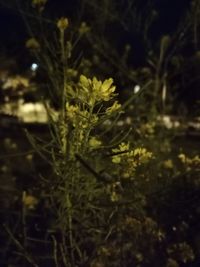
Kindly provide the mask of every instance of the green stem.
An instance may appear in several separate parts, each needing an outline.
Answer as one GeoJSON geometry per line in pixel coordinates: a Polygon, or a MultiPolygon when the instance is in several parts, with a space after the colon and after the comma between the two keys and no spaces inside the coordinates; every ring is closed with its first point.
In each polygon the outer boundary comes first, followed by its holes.
{"type": "Polygon", "coordinates": [[[60,37],[61,53],[62,70],[63,72],[63,84],[62,101],[62,113],[64,119],[65,116],[65,111],[66,95],[65,89],[66,83],[66,56],[65,45],[64,30],[61,30],[60,33],[60,37]]]}
{"type": "Polygon", "coordinates": [[[68,216],[68,220],[69,234],[70,250],[70,254],[72,266],[75,266],[74,263],[73,245],[73,233],[72,218],[72,206],[69,194],[68,192],[67,197],[67,204],[68,216]]]}

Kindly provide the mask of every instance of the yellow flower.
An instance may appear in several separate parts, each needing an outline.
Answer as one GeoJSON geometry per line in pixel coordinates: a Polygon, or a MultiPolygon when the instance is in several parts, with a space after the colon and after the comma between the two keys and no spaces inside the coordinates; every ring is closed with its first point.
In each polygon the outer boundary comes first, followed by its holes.
{"type": "Polygon", "coordinates": [[[86,76],[82,75],[80,77],[80,83],[83,89],[87,92],[89,92],[89,89],[92,85],[91,79],[88,79],[86,76]]]}
{"type": "Polygon", "coordinates": [[[112,202],[116,202],[120,200],[120,196],[121,195],[117,194],[114,190],[111,194],[110,198],[112,202]]]}
{"type": "Polygon", "coordinates": [[[68,103],[67,102],[66,107],[67,116],[70,120],[74,120],[77,115],[80,111],[79,107],[76,105],[71,105],[68,103]]]}
{"type": "Polygon", "coordinates": [[[186,161],[186,155],[182,153],[178,155],[178,157],[181,161],[183,163],[187,162],[186,161]]]}
{"type": "Polygon", "coordinates": [[[196,168],[200,167],[200,157],[197,155],[192,158],[188,157],[184,154],[179,154],[179,156],[178,157],[185,166],[187,171],[189,171],[193,168],[195,167],[196,168]]]}
{"type": "MultiPolygon", "coordinates": [[[[109,101],[110,99],[110,97],[115,90],[115,86],[112,86],[113,82],[113,79],[111,78],[107,79],[103,82],[103,85],[102,83],[99,89],[97,86],[96,90],[98,94],[99,92],[99,98],[105,101],[109,101]]],[[[97,78],[93,78],[93,81],[94,85],[99,83],[96,79],[97,78]]]]}
{"type": "Polygon", "coordinates": [[[98,116],[95,114],[91,114],[86,110],[81,110],[79,106],[77,105],[72,105],[68,103],[66,105],[66,113],[67,117],[72,123],[72,124],[74,127],[79,129],[79,131],[80,131],[89,127],[93,126],[97,123],[98,119],[98,116]]]}
{"type": "Polygon", "coordinates": [[[119,146],[119,148],[112,149],[112,152],[115,153],[120,153],[118,154],[113,156],[112,158],[112,162],[117,164],[121,163],[121,161],[125,154],[126,154],[126,156],[129,150],[129,143],[125,144],[127,143],[122,142],[119,146]],[[120,152],[127,152],[127,153],[120,154],[122,153],[120,152]]]}
{"type": "Polygon", "coordinates": [[[57,26],[60,31],[63,31],[68,27],[69,23],[68,19],[64,17],[63,17],[59,19],[57,23],[57,26]]]}
{"type": "Polygon", "coordinates": [[[76,77],[78,73],[78,71],[72,68],[67,68],[66,71],[66,75],[70,77],[76,77]]]}
{"type": "Polygon", "coordinates": [[[95,137],[91,137],[89,141],[89,146],[92,148],[97,148],[103,143],[95,137]]]}
{"type": "Polygon", "coordinates": [[[117,155],[113,155],[112,160],[112,162],[117,164],[122,163],[127,166],[124,168],[123,177],[126,178],[130,177],[130,173],[133,173],[138,165],[148,162],[153,156],[152,157],[152,152],[147,151],[147,150],[148,149],[139,147],[133,150],[130,150],[130,147],[128,142],[127,144],[123,142],[118,146],[120,147],[112,150],[117,155]]]}
{"type": "Polygon", "coordinates": [[[31,38],[27,40],[25,45],[26,47],[27,48],[33,50],[39,50],[40,49],[40,45],[38,41],[34,38],[31,38]]]}
{"type": "MultiPolygon", "coordinates": [[[[119,146],[119,150],[117,151],[122,152],[128,151],[130,146],[129,143],[126,143],[122,142],[119,146]]],[[[114,151],[114,150],[113,149],[113,151],[114,151]]]]}
{"type": "Polygon", "coordinates": [[[79,87],[80,85],[80,98],[88,104],[92,106],[93,105],[97,102],[104,101],[108,101],[113,97],[113,93],[115,90],[115,86],[112,85],[113,81],[113,79],[111,78],[105,80],[104,82],[97,80],[97,78],[95,76],[92,80],[83,75],[81,75],[80,78],[79,87]]]}
{"type": "Polygon", "coordinates": [[[151,122],[143,124],[142,124],[139,130],[141,132],[141,136],[142,135],[146,136],[153,135],[155,131],[155,122],[151,122]]]}
{"type": "Polygon", "coordinates": [[[138,147],[140,148],[136,148],[133,152],[134,157],[136,157],[137,158],[139,163],[144,163],[148,161],[148,160],[152,158],[152,153],[146,150],[148,149],[144,148],[138,147]]]}
{"type": "Polygon", "coordinates": [[[112,157],[112,162],[118,164],[121,162],[121,157],[118,155],[112,157]]]}
{"type": "Polygon", "coordinates": [[[32,6],[36,8],[38,8],[39,12],[42,12],[47,1],[48,0],[32,0],[32,6]]]}
{"type": "Polygon", "coordinates": [[[35,207],[38,203],[39,202],[37,198],[31,195],[28,195],[25,191],[23,192],[22,201],[24,205],[27,209],[34,209],[35,207]]]}
{"type": "Polygon", "coordinates": [[[89,30],[90,32],[90,28],[91,27],[87,26],[86,22],[82,22],[79,28],[79,34],[83,35],[84,34],[88,32],[89,30]]]}
{"type": "Polygon", "coordinates": [[[173,169],[173,164],[172,160],[168,159],[169,160],[165,160],[163,163],[163,167],[167,169],[173,169]]]}
{"type": "Polygon", "coordinates": [[[118,101],[115,101],[112,106],[107,108],[106,110],[106,114],[109,115],[115,112],[121,108],[121,104],[118,103],[118,101]]]}

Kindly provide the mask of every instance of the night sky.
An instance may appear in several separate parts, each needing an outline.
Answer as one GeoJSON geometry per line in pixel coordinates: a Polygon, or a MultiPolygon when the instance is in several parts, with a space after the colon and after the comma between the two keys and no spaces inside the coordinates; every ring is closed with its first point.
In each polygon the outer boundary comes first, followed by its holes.
{"type": "MultiPolygon", "coordinates": [[[[158,36],[162,33],[173,33],[174,30],[179,22],[181,17],[187,10],[189,6],[190,0],[154,0],[154,5],[159,14],[153,26],[153,30],[152,34],[155,39],[158,36]]],[[[6,1],[4,0],[0,0],[0,27],[1,45],[5,44],[8,45],[18,45],[21,41],[25,39],[26,35],[26,28],[19,12],[11,6],[10,6],[9,2],[14,4],[15,0],[6,1]]],[[[48,12],[56,17],[63,16],[71,16],[76,8],[75,8],[79,1],[77,0],[70,1],[62,0],[49,0],[47,6],[48,12]]],[[[140,5],[146,1],[140,0],[140,5]]]]}
{"type": "MultiPolygon", "coordinates": [[[[23,20],[19,12],[9,4],[13,4],[16,0],[0,0],[0,34],[1,38],[0,47],[0,54],[5,53],[9,56],[14,56],[22,61],[27,56],[24,56],[25,51],[24,47],[25,41],[28,37],[25,25],[23,20]]],[[[153,24],[150,33],[150,38],[154,41],[158,41],[163,34],[168,34],[172,35],[175,31],[182,18],[187,11],[190,5],[191,0],[153,0],[154,5],[156,12],[157,10],[158,15],[153,24]]],[[[57,18],[64,16],[70,17],[72,21],[75,20],[76,12],[77,12],[76,8],[80,0],[49,0],[46,7],[48,12],[52,17],[57,18]]],[[[143,49],[140,45],[139,40],[135,40],[132,36],[133,36],[131,31],[125,35],[119,36],[118,40],[121,40],[122,44],[127,43],[133,44],[134,48],[133,50],[137,52],[133,56],[137,55],[139,63],[143,55],[143,49]]],[[[182,92],[183,98],[200,99],[199,84],[191,87],[189,92],[187,88],[182,92]]],[[[142,9],[145,2],[145,0],[140,0],[139,2],[142,9]]],[[[111,28],[110,31],[115,31],[118,35],[118,29],[111,28]]],[[[191,51],[189,47],[188,51],[191,51]]]]}

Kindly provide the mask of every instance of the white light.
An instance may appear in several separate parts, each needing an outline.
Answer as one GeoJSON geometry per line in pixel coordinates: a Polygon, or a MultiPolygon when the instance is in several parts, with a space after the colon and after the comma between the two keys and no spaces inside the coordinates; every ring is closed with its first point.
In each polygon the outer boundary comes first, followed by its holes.
{"type": "Polygon", "coordinates": [[[31,68],[32,71],[36,71],[38,68],[38,64],[36,63],[32,63],[31,68]]]}
{"type": "Polygon", "coordinates": [[[135,94],[139,92],[141,88],[140,87],[139,85],[135,85],[134,90],[134,92],[135,94]]]}

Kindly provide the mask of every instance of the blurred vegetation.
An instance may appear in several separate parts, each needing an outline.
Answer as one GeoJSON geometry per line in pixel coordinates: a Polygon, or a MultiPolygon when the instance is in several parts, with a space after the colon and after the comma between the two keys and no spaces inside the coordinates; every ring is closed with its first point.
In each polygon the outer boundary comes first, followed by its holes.
{"type": "MultiPolygon", "coordinates": [[[[188,152],[184,144],[177,146],[177,136],[180,132],[176,128],[166,129],[162,120],[166,114],[179,114],[184,122],[181,106],[177,107],[178,92],[188,87],[187,78],[198,57],[199,50],[198,31],[199,25],[198,16],[199,8],[198,1],[193,1],[172,31],[162,31],[152,39],[154,24],[159,16],[159,9],[153,2],[105,0],[101,2],[84,0],[77,1],[77,5],[69,5],[69,12],[58,8],[57,14],[53,14],[53,1],[33,0],[32,3],[25,1],[17,1],[18,8],[27,26],[30,38],[24,43],[31,56],[40,67],[32,78],[35,86],[32,93],[44,103],[48,117],[48,125],[27,125],[25,130],[17,123],[15,127],[15,136],[9,136],[9,126],[2,135],[1,178],[1,195],[2,239],[1,260],[5,266],[17,266],[114,267],[149,267],[196,266],[200,258],[200,233],[199,229],[200,201],[200,172],[199,141],[195,141],[195,147],[188,152]],[[189,54],[185,53],[187,46],[192,50],[189,54]],[[135,85],[139,88],[139,92],[134,92],[135,85]]],[[[186,113],[190,111],[189,106],[185,105],[186,113]]],[[[198,108],[193,112],[198,115],[198,108]]]]}

